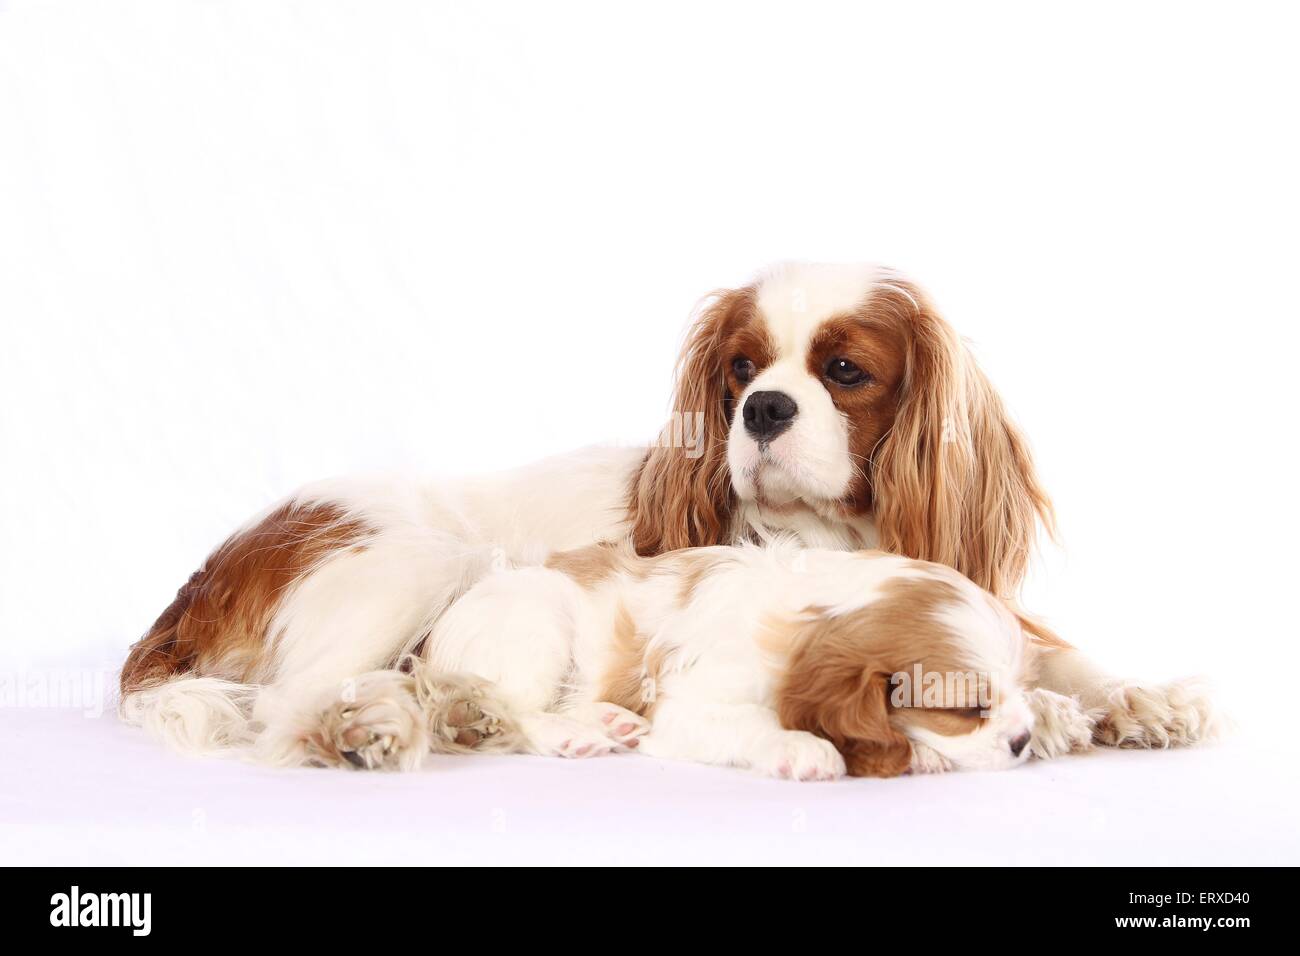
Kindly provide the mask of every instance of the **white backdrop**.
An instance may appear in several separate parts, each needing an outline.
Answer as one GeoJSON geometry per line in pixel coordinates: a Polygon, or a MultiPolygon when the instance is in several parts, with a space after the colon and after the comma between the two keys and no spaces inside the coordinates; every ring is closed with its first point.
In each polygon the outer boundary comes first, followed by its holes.
{"type": "Polygon", "coordinates": [[[1048,549],[1028,588],[1028,601],[1070,637],[1126,671],[1157,676],[1202,671],[1252,695],[1238,709],[1290,703],[1268,680],[1294,666],[1295,399],[1297,171],[1295,23],[1279,4],[676,4],[672,5],[170,2],[0,3],[0,652],[7,667],[115,664],[210,547],[248,514],[312,477],[369,469],[488,470],[592,442],[648,439],[667,410],[670,365],[694,300],[779,258],[885,261],[917,277],[970,340],[1029,434],[1060,515],[1064,549],[1048,549]]]}

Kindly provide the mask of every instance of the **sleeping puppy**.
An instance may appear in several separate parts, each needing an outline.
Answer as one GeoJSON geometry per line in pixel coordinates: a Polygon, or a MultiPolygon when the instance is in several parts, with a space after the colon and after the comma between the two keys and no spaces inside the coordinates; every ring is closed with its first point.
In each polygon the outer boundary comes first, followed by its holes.
{"type": "MultiPolygon", "coordinates": [[[[258,515],[214,550],[131,650],[120,675],[121,716],[189,755],[242,748],[253,724],[262,750],[289,759],[322,694],[407,681],[402,675],[355,675],[396,666],[418,648],[460,667],[430,636],[442,615],[493,565],[609,542],[624,542],[643,557],[790,536],[805,546],[841,550],[872,548],[946,564],[1001,598],[1015,598],[1041,527],[1052,528],[1051,506],[1037,479],[1028,445],[960,337],[918,287],[889,270],[868,266],[791,263],[766,271],[751,284],[710,296],[691,327],[679,362],[671,425],[650,448],[593,448],[501,475],[460,480],[346,479],[314,483],[258,515]]],[[[1040,684],[1099,710],[1099,741],[1143,748],[1195,743],[1204,738],[1207,698],[1185,685],[1138,685],[1119,679],[1059,642],[1039,659],[1040,684]]],[[[693,615],[677,620],[641,602],[635,634],[651,636],[648,654],[704,639],[690,628],[693,615]]],[[[689,557],[619,573],[609,586],[641,589],[636,576],[658,578],[701,562],[689,557]]],[[[519,682],[488,643],[472,655],[490,673],[519,682]]],[[[752,619],[752,601],[710,586],[738,621],[752,619]]],[[[532,711],[553,706],[557,683],[521,700],[532,711]]],[[[573,604],[557,583],[536,616],[547,621],[550,601],[573,604]]],[[[599,691],[600,672],[578,672],[585,693],[599,691]]],[[[784,616],[804,613],[797,590],[779,608],[784,616]]],[[[639,701],[631,709],[665,719],[661,706],[639,701]]],[[[457,690],[444,681],[437,700],[455,701],[457,690]]],[[[489,616],[497,611],[474,598],[466,606],[489,616]]],[[[603,591],[589,599],[602,607],[618,600],[603,591]]],[[[1025,628],[1052,644],[1051,636],[1026,619],[1025,628]]],[[[456,626],[474,626],[473,615],[462,608],[456,626]]],[[[442,628],[439,637],[456,646],[456,629],[442,628]]],[[[483,591],[515,587],[494,580],[483,591]]]]}
{"type": "Polygon", "coordinates": [[[746,768],[761,774],[803,780],[955,770],[998,770],[1092,746],[1095,719],[1074,699],[1034,685],[1038,661],[1051,649],[1030,636],[1007,606],[948,567],[877,552],[807,550],[781,545],[687,549],[648,559],[604,544],[555,555],[543,566],[502,569],[477,582],[438,622],[424,646],[404,670],[373,671],[326,693],[293,735],[259,743],[264,757],[279,763],[412,770],[427,752],[494,751],[582,757],[628,748],[659,757],[746,768]]]}

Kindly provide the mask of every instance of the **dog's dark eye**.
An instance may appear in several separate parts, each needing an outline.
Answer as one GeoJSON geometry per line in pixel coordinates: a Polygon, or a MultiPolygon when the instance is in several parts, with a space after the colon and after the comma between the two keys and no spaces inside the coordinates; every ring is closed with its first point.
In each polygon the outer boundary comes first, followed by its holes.
{"type": "Polygon", "coordinates": [[[736,377],[741,384],[748,384],[754,377],[756,373],[756,368],[753,362],[744,356],[737,356],[732,363],[732,369],[736,377]]]}
{"type": "Polygon", "coordinates": [[[841,358],[834,358],[827,364],[825,375],[832,381],[842,386],[852,386],[862,384],[871,379],[871,375],[849,360],[841,358]]]}

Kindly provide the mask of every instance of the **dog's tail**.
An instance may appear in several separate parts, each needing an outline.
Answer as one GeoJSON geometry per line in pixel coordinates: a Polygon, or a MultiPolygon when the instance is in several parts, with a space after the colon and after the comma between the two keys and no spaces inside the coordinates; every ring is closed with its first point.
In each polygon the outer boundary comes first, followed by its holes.
{"type": "Polygon", "coordinates": [[[252,742],[250,715],[259,689],[257,685],[237,683],[212,677],[180,676],[132,691],[122,698],[119,709],[120,717],[129,725],[141,727],[148,734],[178,752],[191,755],[219,755],[243,749],[252,742]]]}

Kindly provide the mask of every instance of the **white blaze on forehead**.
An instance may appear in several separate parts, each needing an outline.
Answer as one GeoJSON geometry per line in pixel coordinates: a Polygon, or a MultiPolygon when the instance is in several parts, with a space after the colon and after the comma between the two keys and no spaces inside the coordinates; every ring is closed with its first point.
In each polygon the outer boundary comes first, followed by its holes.
{"type": "Polygon", "coordinates": [[[814,332],[826,319],[858,308],[874,285],[884,277],[878,266],[857,264],[786,263],[775,266],[760,277],[757,290],[757,305],[781,356],[785,358],[801,358],[814,332]]]}

